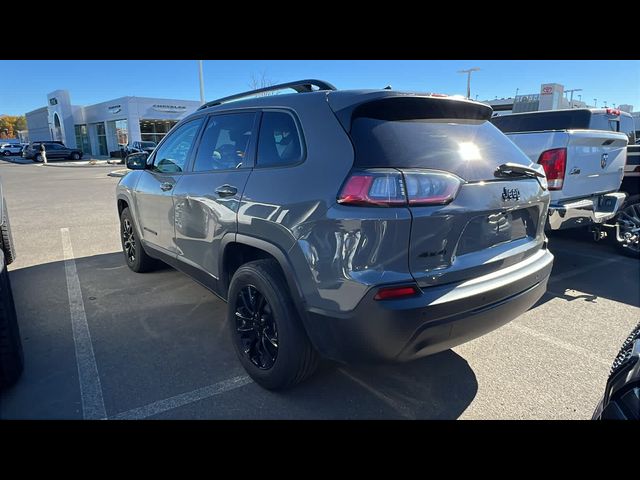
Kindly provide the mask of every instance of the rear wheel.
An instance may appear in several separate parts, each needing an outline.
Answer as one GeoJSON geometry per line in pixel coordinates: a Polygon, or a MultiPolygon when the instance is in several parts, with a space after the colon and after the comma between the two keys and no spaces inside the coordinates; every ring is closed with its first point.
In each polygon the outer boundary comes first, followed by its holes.
{"type": "Polygon", "coordinates": [[[11,152],[9,151],[4,151],[3,154],[5,156],[10,156],[11,154],[11,152]]]}
{"type": "Polygon", "coordinates": [[[619,233],[623,241],[617,241],[617,247],[622,254],[636,258],[640,258],[640,194],[627,199],[621,210],[617,215],[616,222],[619,226],[619,233]]]}
{"type": "Polygon", "coordinates": [[[23,352],[13,297],[6,264],[0,274],[0,389],[7,387],[15,383],[18,379],[23,371],[24,361],[23,352]]]}
{"type": "Polygon", "coordinates": [[[9,220],[8,213],[6,209],[6,204],[3,204],[3,213],[4,223],[0,227],[0,248],[2,248],[5,257],[5,261],[7,265],[12,263],[15,259],[15,253],[13,245],[12,237],[9,220]]]}
{"type": "Polygon", "coordinates": [[[121,242],[126,262],[129,268],[135,272],[140,273],[149,271],[156,267],[157,261],[148,255],[145,251],[141,243],[133,220],[128,207],[122,210],[120,219],[121,227],[121,242]]]}
{"type": "Polygon", "coordinates": [[[275,260],[266,259],[250,262],[240,267],[232,278],[228,297],[227,318],[233,344],[239,359],[245,369],[255,382],[267,389],[278,390],[289,388],[309,377],[317,367],[318,356],[306,334],[292,301],[287,284],[275,260]]]}
{"type": "Polygon", "coordinates": [[[43,156],[40,154],[36,154],[35,158],[34,156],[34,161],[39,163],[43,162],[43,156]]]}
{"type": "Polygon", "coordinates": [[[70,157],[73,160],[79,160],[80,158],[80,157],[79,153],[75,152],[73,152],[70,157]]]}

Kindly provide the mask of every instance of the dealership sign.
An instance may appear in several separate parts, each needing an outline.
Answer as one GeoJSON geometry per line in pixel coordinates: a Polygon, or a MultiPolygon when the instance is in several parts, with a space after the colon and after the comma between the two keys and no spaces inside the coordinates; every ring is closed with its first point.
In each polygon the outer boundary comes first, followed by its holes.
{"type": "Polygon", "coordinates": [[[121,110],[121,105],[115,105],[107,107],[108,112],[112,114],[116,114],[120,112],[121,110]]]}
{"type": "Polygon", "coordinates": [[[554,87],[552,86],[543,86],[542,89],[542,95],[549,95],[553,93],[554,87]]]}
{"type": "Polygon", "coordinates": [[[151,107],[155,110],[160,112],[175,113],[182,113],[186,111],[186,106],[176,105],[155,104],[151,107]]]}

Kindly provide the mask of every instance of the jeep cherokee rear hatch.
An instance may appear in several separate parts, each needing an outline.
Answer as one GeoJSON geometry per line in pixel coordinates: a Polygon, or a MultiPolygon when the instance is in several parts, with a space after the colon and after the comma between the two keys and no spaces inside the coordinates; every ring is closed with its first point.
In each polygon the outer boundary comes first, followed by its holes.
{"type": "Polygon", "coordinates": [[[545,180],[540,167],[533,164],[513,143],[488,121],[492,111],[488,106],[470,101],[428,96],[395,95],[378,98],[333,110],[353,142],[355,153],[354,165],[338,196],[338,203],[356,206],[362,205],[409,209],[412,216],[409,252],[409,269],[421,287],[461,281],[491,272],[516,263],[538,251],[544,241],[544,218],[548,203],[545,180]]]}

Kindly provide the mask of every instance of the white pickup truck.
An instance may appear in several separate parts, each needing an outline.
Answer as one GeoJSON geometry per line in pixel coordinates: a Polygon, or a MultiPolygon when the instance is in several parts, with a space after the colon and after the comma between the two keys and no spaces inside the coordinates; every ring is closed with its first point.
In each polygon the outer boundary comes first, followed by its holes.
{"type": "Polygon", "coordinates": [[[551,196],[546,229],[555,230],[590,225],[598,236],[603,236],[600,226],[614,217],[625,201],[626,193],[618,192],[624,175],[628,136],[609,127],[609,117],[613,116],[610,109],[573,109],[522,113],[498,116],[491,119],[492,123],[504,133],[535,163],[541,164],[544,168],[551,196]]]}

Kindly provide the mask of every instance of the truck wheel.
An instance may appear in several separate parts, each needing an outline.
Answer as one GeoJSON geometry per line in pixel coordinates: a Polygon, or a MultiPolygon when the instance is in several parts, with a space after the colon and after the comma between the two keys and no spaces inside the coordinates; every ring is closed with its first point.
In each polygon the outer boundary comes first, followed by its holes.
{"type": "Polygon", "coordinates": [[[0,275],[0,389],[5,388],[15,383],[23,372],[24,360],[16,312],[7,269],[5,265],[0,275]]]}
{"type": "Polygon", "coordinates": [[[14,261],[16,257],[13,245],[12,237],[9,220],[8,214],[6,208],[6,204],[3,204],[3,213],[4,223],[0,227],[0,247],[3,250],[6,264],[10,264],[14,261]]]}
{"type": "Polygon", "coordinates": [[[318,366],[318,356],[306,334],[292,301],[287,284],[277,263],[269,258],[246,263],[237,270],[231,281],[228,298],[227,318],[232,341],[238,357],[242,365],[255,382],[268,390],[283,390],[291,387],[309,377],[318,366]]]}
{"type": "Polygon", "coordinates": [[[139,273],[148,272],[156,267],[157,261],[146,253],[142,245],[133,220],[128,207],[123,209],[120,219],[121,235],[121,242],[126,262],[129,268],[133,271],[139,273]]]}
{"type": "Polygon", "coordinates": [[[620,237],[624,238],[624,242],[616,242],[618,249],[623,254],[635,258],[640,258],[640,195],[636,195],[628,198],[616,218],[616,222],[619,226],[620,237]]]}

